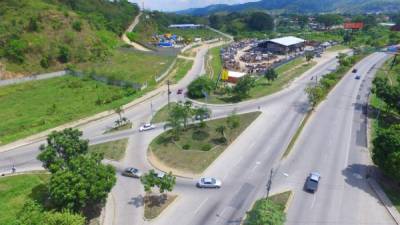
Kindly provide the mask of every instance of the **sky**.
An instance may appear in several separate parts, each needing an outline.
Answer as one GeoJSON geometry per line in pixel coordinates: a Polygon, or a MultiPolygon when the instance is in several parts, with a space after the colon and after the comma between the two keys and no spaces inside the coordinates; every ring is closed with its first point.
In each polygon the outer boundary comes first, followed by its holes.
{"type": "Polygon", "coordinates": [[[259,0],[129,0],[129,1],[137,3],[142,7],[142,5],[143,1],[146,9],[156,10],[163,11],[174,11],[191,8],[195,8],[202,7],[213,4],[236,4],[254,1],[258,1],[259,0]]]}

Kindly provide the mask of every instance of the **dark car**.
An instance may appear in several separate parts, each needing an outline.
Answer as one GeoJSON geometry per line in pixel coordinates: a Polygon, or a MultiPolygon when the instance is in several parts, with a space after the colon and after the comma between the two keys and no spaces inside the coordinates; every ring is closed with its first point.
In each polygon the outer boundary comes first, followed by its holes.
{"type": "Polygon", "coordinates": [[[195,120],[204,120],[210,118],[210,115],[207,113],[202,115],[197,115],[195,116],[195,120]]]}
{"type": "Polygon", "coordinates": [[[183,90],[182,89],[178,89],[177,94],[179,95],[183,93],[183,90]]]}
{"type": "Polygon", "coordinates": [[[309,192],[313,193],[317,191],[319,182],[321,178],[321,175],[317,172],[311,172],[307,178],[305,185],[305,190],[309,192]]]}
{"type": "Polygon", "coordinates": [[[357,80],[358,80],[362,77],[360,75],[356,75],[355,78],[357,80]]]}
{"type": "Polygon", "coordinates": [[[358,70],[357,69],[353,69],[352,72],[353,73],[357,73],[358,70]]]}

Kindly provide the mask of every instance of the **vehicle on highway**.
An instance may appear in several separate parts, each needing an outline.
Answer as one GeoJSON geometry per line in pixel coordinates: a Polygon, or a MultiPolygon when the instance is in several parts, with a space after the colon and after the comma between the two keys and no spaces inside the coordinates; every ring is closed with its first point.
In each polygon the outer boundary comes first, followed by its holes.
{"type": "Polygon", "coordinates": [[[196,183],[197,187],[202,188],[220,188],[222,184],[223,183],[219,180],[215,178],[202,178],[196,183]]]}
{"type": "Polygon", "coordinates": [[[305,185],[305,190],[309,192],[313,193],[317,191],[319,182],[321,178],[321,175],[317,172],[311,172],[307,178],[305,185]]]}
{"type": "Polygon", "coordinates": [[[183,89],[178,89],[177,94],[179,95],[183,93],[183,89]]]}
{"type": "Polygon", "coordinates": [[[202,120],[200,119],[204,120],[210,118],[210,114],[208,113],[201,115],[197,115],[195,116],[195,120],[202,120]]]}
{"type": "Polygon", "coordinates": [[[142,176],[142,172],[139,170],[135,168],[131,167],[127,168],[122,172],[123,177],[124,176],[126,176],[136,178],[140,178],[142,176]]]}
{"type": "Polygon", "coordinates": [[[149,123],[142,125],[139,129],[140,132],[151,130],[156,128],[155,127],[153,124],[149,123]]]}
{"type": "Polygon", "coordinates": [[[355,78],[357,80],[358,80],[362,77],[360,75],[356,75],[355,78]]]}
{"type": "Polygon", "coordinates": [[[358,70],[356,68],[352,70],[352,73],[357,73],[358,70]]]}

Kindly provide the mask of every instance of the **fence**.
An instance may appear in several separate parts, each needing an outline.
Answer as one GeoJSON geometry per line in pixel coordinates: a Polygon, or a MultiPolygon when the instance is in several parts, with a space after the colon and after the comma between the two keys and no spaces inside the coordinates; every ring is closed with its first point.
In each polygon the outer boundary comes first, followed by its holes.
{"type": "Polygon", "coordinates": [[[4,80],[0,80],[0,86],[5,86],[9,85],[22,83],[30,81],[39,80],[41,80],[53,78],[63,76],[67,74],[67,72],[66,70],[62,70],[62,71],[55,72],[43,74],[35,75],[33,75],[26,77],[11,79],[4,80]]]}

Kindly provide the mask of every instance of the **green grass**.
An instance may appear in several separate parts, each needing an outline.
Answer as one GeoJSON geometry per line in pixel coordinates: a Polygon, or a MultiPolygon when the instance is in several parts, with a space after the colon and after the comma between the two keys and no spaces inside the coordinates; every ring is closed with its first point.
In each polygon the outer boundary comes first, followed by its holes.
{"type": "Polygon", "coordinates": [[[119,161],[123,158],[127,147],[128,139],[126,138],[124,139],[118,140],[90,146],[89,149],[90,152],[99,153],[103,153],[105,158],[111,160],[119,161]]]}
{"type": "MultiPolygon", "coordinates": [[[[165,122],[168,118],[169,114],[168,109],[168,105],[166,105],[159,110],[158,110],[154,116],[151,121],[153,123],[158,123],[165,122]]],[[[171,107],[175,106],[178,103],[172,102],[169,105],[171,107]]]]}
{"type": "Polygon", "coordinates": [[[171,78],[170,82],[171,81],[173,83],[177,83],[189,72],[192,67],[194,62],[191,60],[189,60],[178,58],[173,70],[171,72],[169,75],[171,78]]]}
{"type": "MultiPolygon", "coordinates": [[[[304,58],[299,58],[292,61],[277,68],[276,71],[278,74],[278,78],[272,82],[269,82],[265,77],[259,77],[256,82],[256,85],[250,91],[249,96],[245,100],[258,98],[272,94],[277,92],[281,90],[291,81],[297,77],[301,76],[305,72],[313,67],[317,63],[312,61],[307,63],[304,58]]],[[[231,103],[235,99],[231,97],[233,96],[224,95],[210,94],[208,101],[209,103],[218,104],[231,103]]],[[[205,99],[200,99],[201,101],[205,101],[205,99]]]]}
{"type": "Polygon", "coordinates": [[[349,49],[349,47],[344,45],[336,45],[334,46],[333,46],[327,49],[328,52],[338,51],[342,50],[349,49]]]}
{"type": "Polygon", "coordinates": [[[312,111],[308,111],[306,115],[302,121],[300,125],[297,129],[295,134],[294,135],[291,139],[282,157],[283,158],[287,157],[290,153],[293,148],[293,147],[301,133],[310,117],[311,117],[312,113],[312,111]]]}
{"type": "Polygon", "coordinates": [[[130,122],[127,123],[121,126],[115,127],[112,128],[106,131],[105,133],[109,133],[121,131],[131,129],[132,127],[132,123],[130,122]]]}
{"type": "MultiPolygon", "coordinates": [[[[206,122],[206,127],[200,128],[196,125],[190,125],[186,131],[182,133],[178,141],[172,141],[171,136],[171,131],[167,131],[156,138],[150,145],[150,151],[162,162],[169,167],[194,173],[200,173],[206,169],[229,145],[225,144],[219,144],[218,140],[222,136],[214,130],[221,125],[226,125],[226,118],[222,119],[212,120],[206,122]],[[190,146],[188,150],[183,149],[184,144],[190,146]]],[[[240,126],[233,130],[227,129],[225,135],[229,143],[233,141],[259,116],[260,112],[255,112],[238,115],[240,119],[240,126]]]]}
{"type": "Polygon", "coordinates": [[[286,205],[292,193],[292,191],[288,191],[281,193],[270,196],[269,199],[274,202],[284,207],[286,207],[286,205]]]}
{"type": "Polygon", "coordinates": [[[173,56],[163,56],[153,53],[147,53],[131,50],[125,49],[127,50],[116,50],[112,56],[104,62],[94,63],[90,63],[79,65],[78,68],[84,71],[89,74],[94,71],[97,75],[106,77],[118,80],[123,80],[142,84],[146,82],[154,83],[155,76],[158,76],[165,72],[172,62],[174,58],[173,56]]]}
{"type": "Polygon", "coordinates": [[[3,122],[0,125],[0,141],[2,145],[47,129],[103,111],[113,109],[118,106],[125,104],[142,94],[141,91],[133,94],[119,87],[111,86],[95,81],[88,79],[82,79],[68,76],[45,80],[35,81],[0,88],[0,118],[3,122]]]}
{"type": "Polygon", "coordinates": [[[42,201],[46,191],[46,187],[44,185],[49,181],[49,175],[45,174],[32,174],[28,175],[20,175],[0,178],[0,193],[1,191],[0,200],[0,224],[12,224],[15,222],[17,214],[22,208],[25,203],[27,199],[34,199],[40,201],[42,201]]]}
{"type": "Polygon", "coordinates": [[[222,62],[220,54],[223,47],[216,47],[211,49],[210,49],[207,55],[207,60],[206,71],[209,77],[214,80],[217,80],[219,75],[222,71],[223,67],[223,62],[222,62]]]}
{"type": "Polygon", "coordinates": [[[178,197],[175,195],[146,195],[144,198],[144,206],[145,204],[144,211],[144,218],[150,220],[155,218],[161,214],[163,210],[164,210],[178,197]]]}

